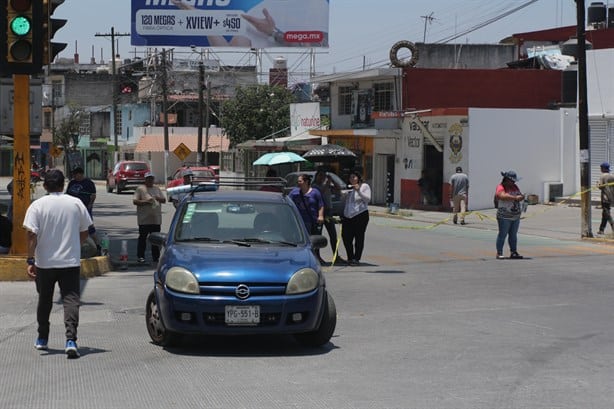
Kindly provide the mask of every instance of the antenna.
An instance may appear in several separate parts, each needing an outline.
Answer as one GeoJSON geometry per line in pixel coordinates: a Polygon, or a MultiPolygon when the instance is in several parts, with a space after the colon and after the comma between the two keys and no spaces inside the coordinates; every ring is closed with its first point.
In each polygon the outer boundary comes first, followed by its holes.
{"type": "Polygon", "coordinates": [[[420,16],[421,19],[422,17],[425,21],[424,22],[424,30],[423,43],[427,43],[426,42],[427,21],[430,25],[434,19],[435,21],[435,19],[433,16],[434,12],[432,12],[428,15],[420,16]]]}

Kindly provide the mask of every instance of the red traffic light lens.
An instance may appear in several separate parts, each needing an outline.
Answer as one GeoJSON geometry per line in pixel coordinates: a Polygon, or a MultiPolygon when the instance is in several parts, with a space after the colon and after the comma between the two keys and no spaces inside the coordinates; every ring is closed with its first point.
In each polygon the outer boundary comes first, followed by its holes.
{"type": "Polygon", "coordinates": [[[21,12],[22,12],[26,11],[30,9],[32,5],[32,0],[10,0],[9,3],[11,8],[16,11],[21,12]]]}

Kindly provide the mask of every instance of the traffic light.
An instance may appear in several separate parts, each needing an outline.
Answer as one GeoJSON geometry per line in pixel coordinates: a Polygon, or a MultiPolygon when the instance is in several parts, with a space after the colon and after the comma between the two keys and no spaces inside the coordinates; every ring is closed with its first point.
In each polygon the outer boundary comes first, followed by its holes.
{"type": "Polygon", "coordinates": [[[53,42],[52,40],[56,32],[66,24],[67,20],[63,19],[56,19],[51,17],[58,6],[62,4],[66,0],[42,0],[43,4],[43,37],[42,64],[47,65],[53,62],[58,54],[67,47],[67,43],[61,43],[53,42]]]}
{"type": "Polygon", "coordinates": [[[42,4],[40,0],[2,0],[0,10],[2,21],[2,29],[5,37],[0,50],[0,74],[38,74],[42,69],[42,27],[40,23],[42,16],[42,4]]]}
{"type": "Polygon", "coordinates": [[[130,79],[121,79],[119,83],[119,93],[122,94],[132,94],[137,92],[138,90],[138,86],[136,82],[134,80],[130,79]]]}

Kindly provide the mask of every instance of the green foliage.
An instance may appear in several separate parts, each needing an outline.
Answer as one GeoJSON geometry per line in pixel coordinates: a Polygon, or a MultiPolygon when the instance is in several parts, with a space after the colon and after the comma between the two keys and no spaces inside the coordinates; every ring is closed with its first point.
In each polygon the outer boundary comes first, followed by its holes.
{"type": "Polygon", "coordinates": [[[80,125],[85,118],[84,117],[87,113],[76,106],[69,106],[69,115],[65,117],[53,128],[53,143],[54,145],[63,147],[65,152],[77,150],[77,146],[80,138],[80,125]]]}
{"type": "Polygon", "coordinates": [[[235,98],[223,102],[221,124],[229,138],[231,148],[247,140],[260,139],[274,135],[278,137],[286,136],[290,123],[290,112],[289,105],[295,101],[294,97],[291,92],[281,86],[261,85],[238,87],[235,98]]]}

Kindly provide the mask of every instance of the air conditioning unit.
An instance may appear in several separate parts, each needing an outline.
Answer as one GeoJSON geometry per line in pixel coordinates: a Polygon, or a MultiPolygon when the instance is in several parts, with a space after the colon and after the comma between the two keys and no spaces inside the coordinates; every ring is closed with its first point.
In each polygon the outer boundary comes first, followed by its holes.
{"type": "Polygon", "coordinates": [[[543,197],[545,202],[554,202],[557,197],[563,197],[563,183],[559,182],[544,182],[544,193],[543,197]]]}

